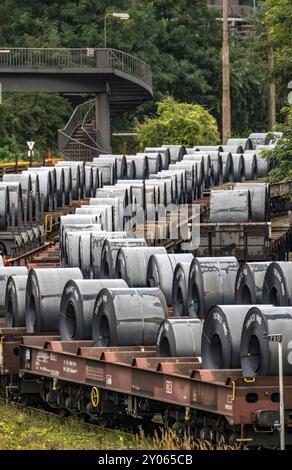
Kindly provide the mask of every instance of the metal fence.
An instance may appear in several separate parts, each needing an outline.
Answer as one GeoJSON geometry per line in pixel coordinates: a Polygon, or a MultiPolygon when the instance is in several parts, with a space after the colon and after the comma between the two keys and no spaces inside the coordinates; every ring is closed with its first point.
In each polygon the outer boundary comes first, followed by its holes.
{"type": "Polygon", "coordinates": [[[152,73],[150,67],[142,61],[131,55],[121,51],[114,49],[80,48],[0,48],[0,68],[46,68],[69,69],[91,68],[104,69],[115,69],[128,74],[145,82],[147,85],[152,87],[152,73]]]}

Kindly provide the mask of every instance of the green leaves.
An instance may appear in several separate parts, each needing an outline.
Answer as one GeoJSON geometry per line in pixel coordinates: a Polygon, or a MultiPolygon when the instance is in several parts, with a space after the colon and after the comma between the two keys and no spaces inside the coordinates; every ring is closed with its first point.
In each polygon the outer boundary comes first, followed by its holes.
{"type": "Polygon", "coordinates": [[[184,103],[177,103],[172,97],[168,96],[158,103],[157,117],[151,118],[146,118],[143,123],[138,123],[136,127],[137,128],[138,138],[142,148],[149,146],[159,146],[163,144],[183,144],[189,147],[195,145],[210,144],[219,142],[219,135],[215,120],[207,110],[201,106],[184,103]]]}

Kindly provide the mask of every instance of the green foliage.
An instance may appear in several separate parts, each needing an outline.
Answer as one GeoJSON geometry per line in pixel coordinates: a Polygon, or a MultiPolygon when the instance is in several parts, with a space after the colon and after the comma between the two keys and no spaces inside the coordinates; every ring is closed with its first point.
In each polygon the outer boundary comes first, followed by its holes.
{"type": "Polygon", "coordinates": [[[292,15],[291,0],[268,0],[265,4],[265,14],[263,23],[265,27],[263,38],[264,43],[267,46],[272,46],[274,50],[275,61],[274,66],[274,73],[279,85],[287,92],[287,86],[292,76],[292,58],[291,54],[292,44],[292,15]]]}
{"type": "Polygon", "coordinates": [[[143,123],[137,123],[138,140],[143,148],[147,146],[157,146],[168,143],[173,144],[183,144],[189,147],[194,145],[211,144],[219,142],[219,135],[215,120],[207,110],[201,106],[184,103],[177,103],[172,97],[168,96],[158,103],[157,117],[151,118],[147,117],[143,123]]]}
{"type": "MultiPolygon", "coordinates": [[[[283,137],[278,140],[274,150],[264,152],[266,153],[264,155],[273,160],[277,159],[279,162],[279,166],[270,172],[269,177],[269,181],[274,182],[292,182],[292,105],[283,110],[286,118],[284,124],[277,125],[276,130],[283,133],[283,137]]],[[[292,200],[292,191],[287,195],[292,200]]]]}
{"type": "Polygon", "coordinates": [[[0,107],[0,160],[5,161],[14,160],[17,154],[19,159],[27,159],[27,140],[35,140],[35,158],[39,159],[42,155],[49,148],[56,150],[57,136],[57,132],[58,128],[62,128],[72,110],[70,103],[64,98],[56,94],[51,95],[42,93],[28,94],[21,93],[17,94],[8,93],[3,95],[0,107]]]}

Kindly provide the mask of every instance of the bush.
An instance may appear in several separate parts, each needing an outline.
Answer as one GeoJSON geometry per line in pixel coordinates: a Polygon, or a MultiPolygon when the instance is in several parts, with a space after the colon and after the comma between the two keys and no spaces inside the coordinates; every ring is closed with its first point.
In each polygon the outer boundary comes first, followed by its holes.
{"type": "Polygon", "coordinates": [[[218,143],[220,138],[215,119],[205,108],[200,105],[189,104],[185,103],[177,103],[173,98],[168,96],[158,103],[157,113],[157,117],[151,118],[147,117],[143,123],[137,123],[136,128],[138,135],[138,139],[141,147],[154,146],[159,146],[165,144],[182,144],[188,147],[196,145],[208,145],[218,143]]]}

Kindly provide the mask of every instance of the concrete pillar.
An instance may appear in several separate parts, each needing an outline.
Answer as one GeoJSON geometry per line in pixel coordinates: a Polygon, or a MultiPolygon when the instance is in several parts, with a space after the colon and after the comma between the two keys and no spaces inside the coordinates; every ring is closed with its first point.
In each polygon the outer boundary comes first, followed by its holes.
{"type": "Polygon", "coordinates": [[[102,93],[96,96],[96,127],[100,134],[102,145],[107,152],[111,154],[111,146],[110,139],[111,135],[110,124],[110,106],[109,95],[106,93],[102,93]]]}

